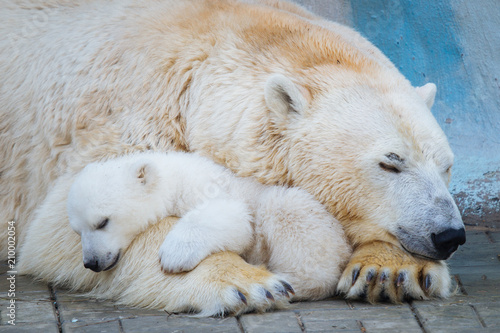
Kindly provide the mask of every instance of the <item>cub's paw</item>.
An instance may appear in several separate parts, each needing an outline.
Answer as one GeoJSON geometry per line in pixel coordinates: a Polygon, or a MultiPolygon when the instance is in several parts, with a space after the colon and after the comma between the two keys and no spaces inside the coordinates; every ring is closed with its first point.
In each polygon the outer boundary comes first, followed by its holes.
{"type": "Polygon", "coordinates": [[[203,243],[195,240],[185,240],[175,237],[174,233],[172,233],[167,235],[159,250],[160,263],[162,270],[166,273],[177,273],[191,271],[204,259],[211,253],[206,248],[203,243]]]}
{"type": "Polygon", "coordinates": [[[337,287],[337,291],[346,295],[350,299],[366,299],[372,303],[382,300],[388,300],[395,303],[399,303],[406,299],[428,299],[434,297],[446,298],[450,295],[451,279],[447,266],[444,261],[435,261],[414,257],[398,247],[392,244],[384,242],[375,242],[366,245],[362,245],[354,251],[349,263],[344,271],[337,287]]]}

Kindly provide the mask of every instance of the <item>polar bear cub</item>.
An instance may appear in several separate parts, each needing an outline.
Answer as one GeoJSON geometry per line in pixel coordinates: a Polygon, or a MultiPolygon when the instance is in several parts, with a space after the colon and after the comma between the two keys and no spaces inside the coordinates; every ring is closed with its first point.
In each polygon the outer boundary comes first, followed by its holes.
{"type": "MultiPolygon", "coordinates": [[[[106,161],[89,164],[76,176],[68,194],[67,207],[70,225],[81,237],[84,266],[96,272],[112,269],[135,236],[162,217],[171,216],[181,217],[168,234],[159,250],[160,263],[164,270],[172,273],[192,270],[202,260],[210,254],[221,251],[232,251],[250,257],[262,256],[263,245],[254,236],[255,229],[264,230],[263,223],[278,224],[303,223],[305,229],[331,228],[334,223],[338,224],[314,198],[303,190],[263,185],[252,179],[238,177],[224,167],[196,154],[178,152],[162,153],[145,152],[132,154],[106,161]],[[273,207],[274,203],[282,206],[285,201],[287,213],[273,207]],[[307,218],[319,220],[311,228],[307,227],[307,218]],[[292,217],[285,222],[283,216],[290,213],[292,217]]],[[[337,232],[337,241],[339,248],[349,248],[341,232],[337,232]]],[[[284,263],[295,261],[299,258],[277,258],[284,263]]],[[[268,238],[285,236],[269,234],[268,238]]],[[[307,236],[297,235],[295,239],[299,240],[307,236]]],[[[279,255],[287,252],[278,248],[279,255]]],[[[294,227],[284,225],[282,230],[294,227]]],[[[311,242],[318,241],[316,237],[311,242]]]]}

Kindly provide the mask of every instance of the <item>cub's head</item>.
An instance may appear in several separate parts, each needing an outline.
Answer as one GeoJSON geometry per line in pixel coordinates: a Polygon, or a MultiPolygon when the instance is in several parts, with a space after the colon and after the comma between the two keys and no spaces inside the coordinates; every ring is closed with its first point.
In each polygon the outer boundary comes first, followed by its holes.
{"type": "Polygon", "coordinates": [[[93,163],[86,166],[76,177],[69,191],[67,203],[67,210],[71,228],[81,236],[84,267],[97,272],[108,270],[116,265],[124,251],[132,241],[135,236],[147,227],[149,221],[153,219],[156,212],[153,206],[159,204],[152,194],[155,188],[157,173],[152,165],[139,160],[133,156],[120,158],[101,163],[93,163]]]}
{"type": "Polygon", "coordinates": [[[329,211],[342,221],[351,240],[356,244],[382,239],[398,244],[411,253],[433,259],[447,259],[465,240],[464,226],[458,209],[447,188],[453,163],[453,155],[446,138],[430,111],[436,92],[434,83],[414,89],[401,75],[384,75],[383,71],[374,69],[363,72],[326,67],[299,79],[278,75],[271,76],[266,83],[265,98],[272,122],[281,130],[288,145],[287,168],[293,183],[306,189],[328,207],[329,211]]]}

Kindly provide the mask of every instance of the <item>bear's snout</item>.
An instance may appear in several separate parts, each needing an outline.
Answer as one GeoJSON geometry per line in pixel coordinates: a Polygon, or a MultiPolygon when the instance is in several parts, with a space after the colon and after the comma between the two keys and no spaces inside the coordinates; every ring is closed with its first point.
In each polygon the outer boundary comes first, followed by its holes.
{"type": "Polygon", "coordinates": [[[439,256],[445,259],[449,258],[458,248],[458,246],[463,245],[466,241],[466,236],[464,228],[457,229],[449,228],[437,234],[433,233],[431,234],[431,238],[434,245],[436,249],[439,253],[439,256]]]}
{"type": "Polygon", "coordinates": [[[84,267],[91,270],[95,272],[107,271],[115,267],[119,260],[121,255],[121,250],[115,255],[110,252],[107,253],[104,259],[99,260],[99,256],[93,256],[88,259],[84,259],[84,267]]]}
{"type": "Polygon", "coordinates": [[[103,270],[99,267],[99,262],[97,258],[94,257],[89,260],[85,261],[84,262],[84,267],[87,269],[89,269],[95,272],[99,272],[103,270]]]}

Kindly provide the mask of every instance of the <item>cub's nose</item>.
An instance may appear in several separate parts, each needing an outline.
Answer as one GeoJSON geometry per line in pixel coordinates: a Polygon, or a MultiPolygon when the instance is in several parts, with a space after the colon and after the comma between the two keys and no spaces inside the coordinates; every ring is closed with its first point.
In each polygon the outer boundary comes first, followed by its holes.
{"type": "Polygon", "coordinates": [[[99,272],[102,270],[99,268],[99,264],[98,260],[94,259],[89,260],[84,262],[84,267],[88,269],[90,269],[95,272],[99,272]]]}
{"type": "Polygon", "coordinates": [[[451,228],[437,234],[432,233],[431,237],[436,249],[443,258],[446,259],[450,257],[452,253],[456,251],[459,245],[463,245],[466,240],[466,234],[464,228],[458,229],[451,229],[451,228]]]}

